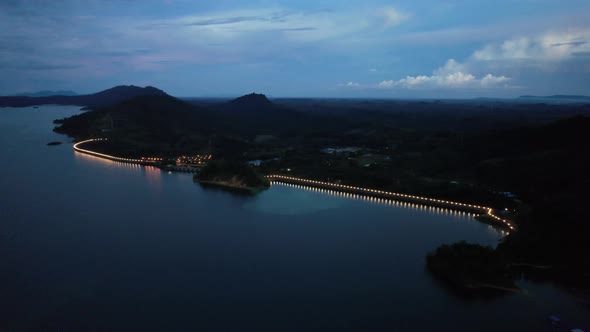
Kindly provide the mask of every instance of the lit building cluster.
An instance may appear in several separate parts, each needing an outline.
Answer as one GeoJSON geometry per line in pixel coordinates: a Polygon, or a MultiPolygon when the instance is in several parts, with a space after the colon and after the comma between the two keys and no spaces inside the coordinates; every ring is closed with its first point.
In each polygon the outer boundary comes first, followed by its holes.
{"type": "Polygon", "coordinates": [[[163,158],[153,157],[143,157],[140,159],[144,162],[154,162],[152,163],[162,162],[163,158]]]}
{"type": "Polygon", "coordinates": [[[204,166],[206,162],[212,159],[212,155],[197,155],[195,156],[181,156],[176,159],[176,164],[179,166],[204,166]]]}
{"type": "Polygon", "coordinates": [[[382,195],[398,197],[415,200],[420,202],[442,204],[481,211],[496,220],[503,223],[512,230],[516,228],[507,220],[494,215],[492,208],[483,206],[457,202],[419,196],[383,191],[374,189],[364,188],[340,184],[331,183],[280,175],[269,175],[268,178],[277,180],[292,181],[314,185],[318,185],[331,188],[337,190],[352,190],[361,192],[368,195],[382,195]]]}
{"type": "MultiPolygon", "coordinates": [[[[139,159],[118,157],[116,156],[105,154],[81,148],[81,145],[92,142],[96,142],[107,141],[107,138],[98,138],[94,139],[89,139],[77,143],[73,145],[74,150],[79,152],[84,153],[98,157],[120,162],[128,163],[147,164],[157,164],[162,162],[165,158],[157,157],[142,157],[139,159]]],[[[212,155],[199,155],[195,156],[182,156],[177,158],[176,161],[177,165],[186,167],[203,166],[207,160],[212,159],[212,155]]]]}

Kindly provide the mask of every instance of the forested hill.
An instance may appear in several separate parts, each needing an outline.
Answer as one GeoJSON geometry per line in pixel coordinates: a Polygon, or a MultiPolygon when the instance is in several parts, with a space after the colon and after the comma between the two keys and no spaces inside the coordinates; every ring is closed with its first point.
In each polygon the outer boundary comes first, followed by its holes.
{"type": "Polygon", "coordinates": [[[46,104],[69,105],[73,105],[82,106],[91,109],[110,106],[117,104],[135,97],[149,95],[167,95],[164,91],[149,86],[144,88],[131,85],[129,86],[118,86],[93,94],[69,96],[65,95],[61,95],[40,97],[18,96],[8,96],[0,97],[0,106],[11,107],[23,107],[46,104]]]}

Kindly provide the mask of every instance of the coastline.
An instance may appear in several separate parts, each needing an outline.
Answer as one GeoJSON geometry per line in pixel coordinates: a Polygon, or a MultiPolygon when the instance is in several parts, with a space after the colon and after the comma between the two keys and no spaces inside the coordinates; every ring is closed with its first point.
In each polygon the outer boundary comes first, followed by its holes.
{"type": "Polygon", "coordinates": [[[257,188],[237,186],[225,183],[216,182],[212,181],[206,181],[195,179],[194,181],[198,183],[205,188],[221,189],[241,194],[254,195],[266,189],[267,188],[257,188]]]}
{"type": "Polygon", "coordinates": [[[511,231],[516,231],[516,226],[509,221],[496,215],[494,209],[490,207],[438,199],[433,198],[379,190],[326,182],[288,176],[272,174],[267,176],[268,180],[328,189],[336,191],[350,193],[379,198],[418,203],[429,206],[437,206],[462,211],[474,213],[481,217],[484,217],[490,221],[485,223],[501,228],[507,228],[511,231]]]}
{"type": "MultiPolygon", "coordinates": [[[[265,176],[271,181],[290,183],[310,186],[320,188],[324,188],[336,191],[350,193],[372,197],[402,201],[413,202],[429,206],[437,206],[462,211],[477,213],[480,214],[475,218],[480,221],[502,229],[508,228],[511,231],[517,231],[516,226],[506,219],[503,219],[495,214],[493,208],[484,206],[444,200],[400,193],[390,192],[367,188],[325,182],[282,175],[273,174],[265,176]],[[479,219],[486,218],[486,222],[479,219]]],[[[95,139],[88,139],[75,143],[73,147],[75,151],[114,161],[144,165],[155,165],[155,162],[138,159],[119,157],[96,152],[79,147],[86,143],[100,141],[106,141],[109,139],[103,138],[97,138],[95,139]]],[[[195,181],[205,186],[215,187],[241,193],[256,194],[264,189],[235,186],[228,184],[208,181],[204,181],[196,179],[195,181]]]]}

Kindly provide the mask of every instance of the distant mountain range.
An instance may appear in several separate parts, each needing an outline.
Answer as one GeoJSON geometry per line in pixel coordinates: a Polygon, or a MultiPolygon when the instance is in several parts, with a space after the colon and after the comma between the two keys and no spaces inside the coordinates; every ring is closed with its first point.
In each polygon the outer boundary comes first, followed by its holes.
{"type": "Polygon", "coordinates": [[[44,90],[42,91],[35,92],[29,93],[21,93],[12,95],[10,96],[17,97],[40,97],[59,96],[74,96],[79,95],[75,92],[70,90],[62,90],[54,91],[44,90]]]}
{"type": "Polygon", "coordinates": [[[131,85],[129,86],[117,86],[97,93],[85,95],[75,95],[71,96],[65,95],[41,96],[37,97],[25,96],[10,96],[0,97],[0,106],[15,107],[22,107],[47,104],[68,105],[73,105],[82,106],[88,109],[94,109],[104,107],[112,106],[135,97],[149,95],[167,95],[164,91],[149,86],[144,88],[131,85]]]}
{"type": "Polygon", "coordinates": [[[585,103],[590,102],[590,96],[576,95],[561,95],[541,96],[525,95],[517,98],[518,100],[525,101],[532,101],[555,102],[580,103],[585,103]]]}

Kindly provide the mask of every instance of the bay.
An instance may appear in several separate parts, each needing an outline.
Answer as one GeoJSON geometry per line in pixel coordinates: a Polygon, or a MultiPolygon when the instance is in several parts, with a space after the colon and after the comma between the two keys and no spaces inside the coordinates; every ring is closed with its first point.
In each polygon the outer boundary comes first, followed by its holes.
{"type": "Polygon", "coordinates": [[[588,307],[549,283],[518,282],[523,292],[491,300],[465,300],[454,295],[425,270],[425,255],[440,245],[461,240],[495,246],[504,234],[462,212],[403,203],[384,202],[277,183],[255,198],[202,188],[187,174],[163,172],[155,168],[117,163],[74,152],[69,138],[53,133],[51,120],[79,113],[79,108],[49,105],[36,108],[0,108],[0,149],[2,156],[0,186],[0,331],[320,331],[451,330],[456,331],[547,330],[546,316],[555,314],[577,325],[590,324],[588,307]],[[66,142],[58,146],[46,146],[51,141],[66,142]]]}

